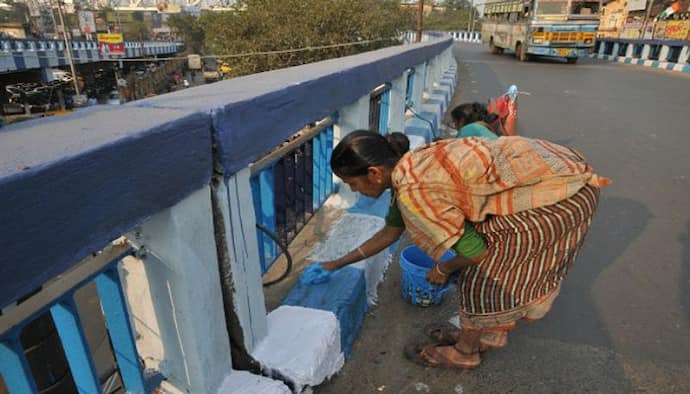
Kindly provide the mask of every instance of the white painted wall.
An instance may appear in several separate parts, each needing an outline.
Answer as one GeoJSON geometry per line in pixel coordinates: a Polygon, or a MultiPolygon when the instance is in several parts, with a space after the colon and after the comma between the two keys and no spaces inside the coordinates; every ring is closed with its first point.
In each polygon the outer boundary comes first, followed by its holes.
{"type": "Polygon", "coordinates": [[[250,168],[245,168],[226,181],[224,187],[220,188],[217,196],[223,212],[228,249],[228,253],[230,257],[234,292],[233,300],[243,333],[245,346],[248,352],[252,351],[257,343],[267,334],[266,310],[261,275],[258,244],[256,233],[256,219],[253,203],[250,182],[250,168]]]}
{"type": "Polygon", "coordinates": [[[403,74],[403,76],[395,79],[391,82],[390,97],[389,104],[390,102],[388,129],[390,131],[397,131],[402,132],[404,129],[404,124],[405,102],[407,82],[407,77],[410,72],[406,70],[403,74]]]}
{"type": "Polygon", "coordinates": [[[144,246],[147,254],[143,261],[143,267],[136,267],[136,261],[131,261],[123,267],[124,284],[136,332],[145,340],[138,340],[138,351],[145,360],[158,359],[160,371],[173,385],[184,391],[195,393],[214,392],[221,384],[225,376],[231,370],[230,346],[225,323],[211,210],[211,187],[203,187],[176,205],[157,214],[145,222],[138,231],[127,236],[135,244],[144,246]],[[147,346],[139,346],[145,341],[147,346]]]}

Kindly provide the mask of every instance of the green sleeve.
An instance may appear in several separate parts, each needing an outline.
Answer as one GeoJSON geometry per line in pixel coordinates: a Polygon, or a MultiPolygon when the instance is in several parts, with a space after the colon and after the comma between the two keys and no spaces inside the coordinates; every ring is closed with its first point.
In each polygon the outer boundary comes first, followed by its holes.
{"type": "Polygon", "coordinates": [[[391,199],[391,203],[390,203],[388,211],[385,217],[385,225],[393,227],[404,228],[405,226],[400,210],[398,208],[396,203],[394,199],[391,199]]]}
{"type": "Polygon", "coordinates": [[[453,247],[454,250],[461,255],[468,258],[472,258],[481,255],[487,248],[486,243],[481,236],[475,229],[473,225],[466,221],[463,236],[453,247]]]}

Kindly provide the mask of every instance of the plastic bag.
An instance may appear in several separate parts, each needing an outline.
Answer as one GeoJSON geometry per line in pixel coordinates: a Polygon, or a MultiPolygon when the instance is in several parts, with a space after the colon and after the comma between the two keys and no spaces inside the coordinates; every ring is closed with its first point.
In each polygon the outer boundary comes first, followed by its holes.
{"type": "Polygon", "coordinates": [[[330,278],[332,272],[326,269],[322,266],[320,262],[316,262],[309,265],[303,272],[300,281],[303,284],[311,284],[309,285],[319,284],[327,282],[330,278]]]}

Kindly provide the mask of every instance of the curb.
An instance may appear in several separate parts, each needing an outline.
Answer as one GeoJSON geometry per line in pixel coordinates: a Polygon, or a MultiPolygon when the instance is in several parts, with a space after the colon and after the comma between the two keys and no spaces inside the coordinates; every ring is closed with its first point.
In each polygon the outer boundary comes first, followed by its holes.
{"type": "Polygon", "coordinates": [[[625,64],[638,65],[653,68],[661,69],[678,72],[690,73],[690,65],[687,65],[679,63],[664,62],[652,60],[643,59],[628,57],[624,57],[611,55],[591,54],[590,57],[597,59],[612,61],[625,64]]]}

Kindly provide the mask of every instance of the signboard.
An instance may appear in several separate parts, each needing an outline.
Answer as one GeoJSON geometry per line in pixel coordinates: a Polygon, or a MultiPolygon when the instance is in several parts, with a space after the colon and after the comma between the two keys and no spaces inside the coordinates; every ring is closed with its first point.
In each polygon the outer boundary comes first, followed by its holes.
{"type": "Polygon", "coordinates": [[[29,13],[31,17],[40,17],[41,15],[41,6],[38,1],[39,0],[26,0],[26,4],[28,9],[29,9],[29,13]]]}
{"type": "Polygon", "coordinates": [[[132,12],[106,11],[106,21],[112,23],[129,23],[134,22],[134,13],[132,12]]]}
{"type": "Polygon", "coordinates": [[[88,34],[95,32],[96,30],[94,15],[93,11],[79,11],[78,14],[79,25],[82,32],[88,34]]]}
{"type": "Polygon", "coordinates": [[[627,5],[627,9],[628,11],[632,11],[645,10],[646,8],[646,0],[628,0],[627,5]]]}
{"type": "Polygon", "coordinates": [[[690,21],[684,20],[677,20],[673,21],[667,21],[664,35],[665,39],[680,40],[685,40],[688,36],[690,29],[690,21]]]}
{"type": "Polygon", "coordinates": [[[657,22],[654,28],[653,38],[656,39],[665,39],[665,34],[666,26],[667,22],[663,21],[661,22],[657,22]]]}
{"type": "Polygon", "coordinates": [[[124,55],[125,51],[122,34],[97,34],[98,45],[101,53],[105,55],[124,55]]]}

